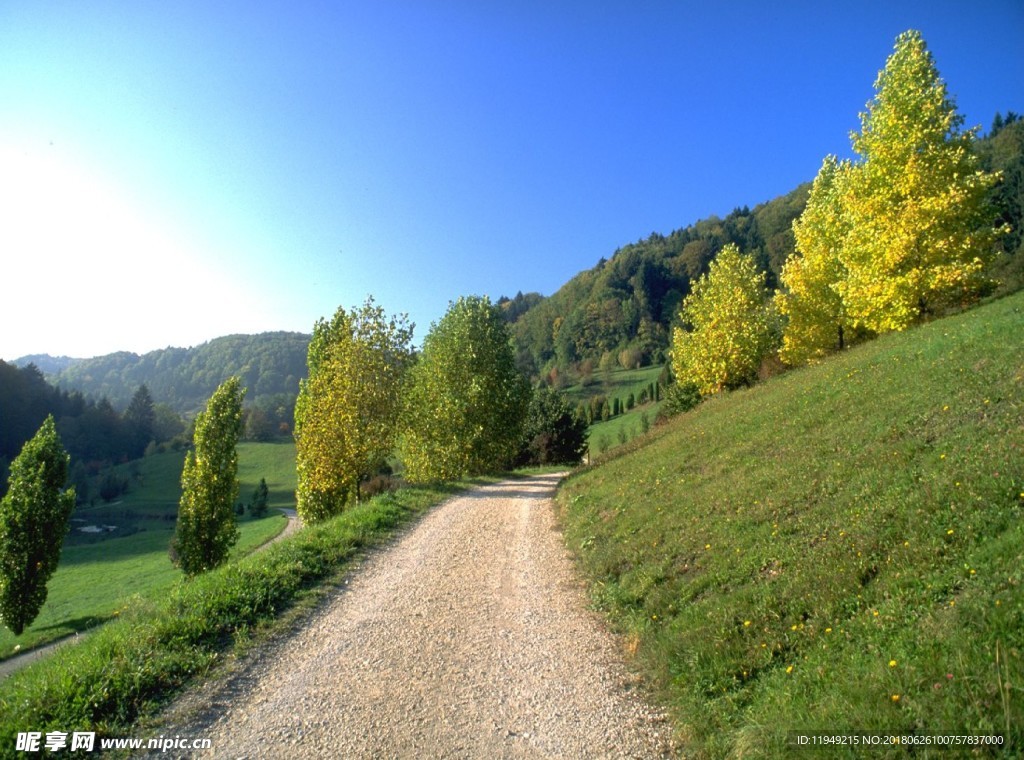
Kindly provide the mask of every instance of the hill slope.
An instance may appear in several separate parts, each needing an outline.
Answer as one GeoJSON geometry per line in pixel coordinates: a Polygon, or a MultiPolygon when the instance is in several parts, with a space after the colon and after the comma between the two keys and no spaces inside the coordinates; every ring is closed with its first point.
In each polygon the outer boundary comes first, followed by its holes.
{"type": "Polygon", "coordinates": [[[289,398],[278,401],[293,404],[300,378],[305,376],[309,335],[290,332],[269,332],[255,335],[232,335],[218,338],[192,348],[167,348],[140,355],[128,352],[121,352],[93,358],[76,360],[57,372],[48,374],[48,380],[66,389],[73,389],[95,398],[106,397],[117,409],[125,408],[140,385],[146,384],[155,402],[166,404],[180,414],[190,414],[200,409],[219,384],[232,375],[240,375],[247,390],[246,405],[256,404],[257,399],[282,395],[289,398]]]}
{"type": "Polygon", "coordinates": [[[756,388],[712,400],[657,432],[647,444],[576,476],[559,493],[567,540],[595,584],[595,599],[621,627],[676,712],[684,740],[700,755],[778,756],[786,751],[787,731],[828,729],[928,734],[1002,734],[1024,743],[1024,524],[1024,295],[1019,294],[966,313],[861,346],[816,367],[787,374],[756,388]]]}

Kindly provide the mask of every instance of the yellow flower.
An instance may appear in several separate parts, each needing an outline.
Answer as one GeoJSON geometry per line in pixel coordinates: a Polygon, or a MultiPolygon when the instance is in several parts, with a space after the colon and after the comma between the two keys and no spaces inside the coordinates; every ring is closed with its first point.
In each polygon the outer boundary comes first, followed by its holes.
{"type": "Polygon", "coordinates": [[[893,694],[891,697],[892,702],[897,703],[895,702],[899,702],[900,698],[900,694],[893,694]]]}
{"type": "Polygon", "coordinates": [[[949,529],[948,531],[947,529],[947,535],[952,535],[954,534],[954,530],[953,529],[949,529]]]}
{"type": "Polygon", "coordinates": [[[751,621],[747,620],[743,623],[744,627],[748,627],[751,625],[751,621]]]}
{"type": "Polygon", "coordinates": [[[792,673],[792,672],[795,666],[791,665],[787,667],[786,672],[788,674],[792,673]]]}
{"type": "Polygon", "coordinates": [[[826,627],[825,629],[825,633],[830,633],[832,632],[832,628],[830,627],[826,627]]]}
{"type": "Polygon", "coordinates": [[[889,668],[893,668],[897,666],[897,661],[894,659],[889,661],[889,668]]]}

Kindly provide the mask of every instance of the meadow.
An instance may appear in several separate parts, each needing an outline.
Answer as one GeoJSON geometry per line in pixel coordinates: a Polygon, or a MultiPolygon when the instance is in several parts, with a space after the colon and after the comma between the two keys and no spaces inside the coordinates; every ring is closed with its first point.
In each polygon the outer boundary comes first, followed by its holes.
{"type": "Polygon", "coordinates": [[[656,383],[662,371],[662,366],[650,366],[638,369],[596,370],[586,383],[578,383],[561,391],[568,404],[575,409],[580,403],[587,404],[594,396],[604,396],[610,401],[617,397],[624,406],[631,393],[638,404],[632,409],[606,420],[597,420],[589,427],[588,456],[589,461],[644,434],[653,426],[662,402],[650,401],[641,405],[639,401],[641,393],[647,390],[652,383],[656,383]]]}
{"type": "MultiPolygon", "coordinates": [[[[166,452],[116,467],[116,471],[130,482],[129,492],[112,503],[78,507],[73,515],[72,530],[65,542],[59,567],[48,585],[48,597],[38,618],[17,638],[7,628],[0,628],[0,660],[90,628],[119,616],[132,597],[156,598],[167,593],[183,574],[171,564],[168,553],[181,492],[180,479],[184,456],[183,452],[166,452]],[[83,533],[82,528],[97,527],[101,533],[83,533]]],[[[261,477],[266,478],[270,492],[270,513],[262,519],[252,519],[248,513],[239,518],[240,536],[231,557],[242,557],[283,531],[287,521],[275,508],[295,508],[295,448],[292,442],[238,444],[240,489],[239,500],[247,504],[261,477]]]]}
{"type": "Polygon", "coordinates": [[[793,751],[794,731],[872,731],[903,734],[999,734],[1019,748],[1024,745],[1024,525],[1024,293],[856,347],[813,367],[793,371],[753,388],[716,397],[569,479],[558,496],[567,541],[592,584],[594,605],[605,611],[672,712],[687,752],[698,757],[778,757],[793,751]]]}

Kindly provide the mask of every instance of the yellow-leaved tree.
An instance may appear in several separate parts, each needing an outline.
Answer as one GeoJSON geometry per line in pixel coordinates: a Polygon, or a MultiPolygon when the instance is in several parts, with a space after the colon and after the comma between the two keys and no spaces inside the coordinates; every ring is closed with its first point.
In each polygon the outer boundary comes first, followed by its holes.
{"type": "Polygon", "coordinates": [[[838,254],[845,273],[836,285],[851,323],[878,333],[901,330],[927,314],[969,300],[986,286],[985,268],[995,251],[994,215],[988,204],[988,193],[998,176],[980,171],[973,147],[976,129],[961,130],[963,123],[920,33],[912,30],[898,36],[894,51],[875,82],[876,94],[861,117],[861,131],[852,135],[853,148],[861,159],[843,179],[842,205],[848,232],[838,254]]]}
{"type": "Polygon", "coordinates": [[[405,375],[413,356],[411,345],[413,328],[405,315],[389,317],[370,297],[362,307],[349,311],[339,308],[330,322],[322,319],[316,323],[308,352],[308,378],[301,382],[295,410],[295,431],[298,481],[297,510],[304,521],[315,522],[340,513],[348,501],[360,498],[360,483],[382,465],[395,448],[405,375]]]}
{"type": "Polygon", "coordinates": [[[841,350],[850,339],[851,326],[838,286],[847,276],[839,255],[849,233],[849,223],[842,206],[843,183],[851,171],[851,164],[831,155],[826,157],[812,186],[804,213],[793,224],[797,251],[786,261],[781,274],[782,288],[776,293],[775,304],[786,321],[779,357],[788,364],[799,365],[819,358],[835,350],[841,350]]]}
{"type": "Polygon", "coordinates": [[[711,263],[708,272],[697,281],[692,291],[684,300],[681,311],[682,322],[691,329],[676,328],[673,337],[673,368],[678,384],[694,383],[702,395],[708,395],[749,382],[754,379],[761,361],[772,348],[773,334],[765,285],[765,276],[750,256],[742,253],[735,244],[729,244],[722,249],[711,263]]]}

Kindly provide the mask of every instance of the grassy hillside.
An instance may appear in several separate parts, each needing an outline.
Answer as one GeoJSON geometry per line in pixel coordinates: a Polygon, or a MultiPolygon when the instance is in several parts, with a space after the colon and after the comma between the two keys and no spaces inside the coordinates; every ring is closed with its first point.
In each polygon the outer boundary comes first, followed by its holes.
{"type": "Polygon", "coordinates": [[[558,496],[568,541],[592,580],[596,604],[607,611],[673,707],[682,738],[696,756],[781,756],[791,730],[1003,734],[1024,747],[1024,525],[1024,295],[1019,294],[964,314],[866,344],[815,367],[787,374],[756,388],[711,400],[610,461],[571,478],[558,496]]]}
{"type": "MultiPolygon", "coordinates": [[[[60,565],[48,585],[48,596],[38,619],[18,637],[0,626],[0,660],[116,617],[132,595],[154,600],[167,592],[182,575],[169,560],[168,551],[181,492],[180,481],[184,455],[181,451],[152,456],[118,468],[133,483],[128,493],[115,503],[75,510],[71,532],[64,544],[60,565]],[[101,527],[102,533],[86,533],[79,528],[101,527]]],[[[239,445],[240,501],[247,502],[262,476],[266,478],[270,491],[270,507],[294,507],[295,471],[294,444],[243,443],[239,445]]],[[[262,520],[253,520],[247,515],[239,519],[240,537],[232,555],[242,556],[282,531],[286,522],[280,514],[272,513],[262,520]]]]}

